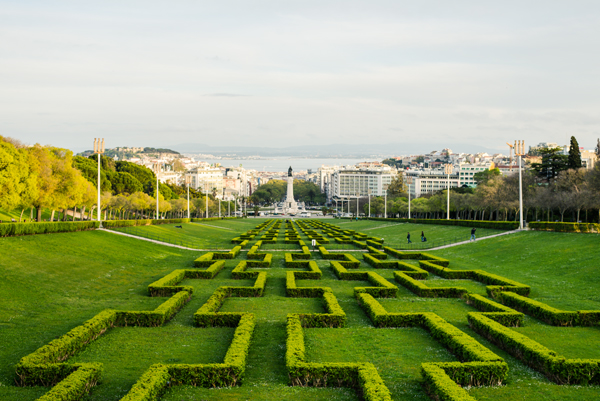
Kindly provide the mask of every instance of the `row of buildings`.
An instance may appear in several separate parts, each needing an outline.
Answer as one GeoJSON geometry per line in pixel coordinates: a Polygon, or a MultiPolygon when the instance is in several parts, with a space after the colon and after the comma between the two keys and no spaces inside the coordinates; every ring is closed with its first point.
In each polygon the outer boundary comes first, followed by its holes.
{"type": "MultiPolygon", "coordinates": [[[[464,187],[476,187],[475,174],[487,170],[498,168],[503,175],[510,175],[518,172],[517,158],[500,154],[490,155],[486,153],[469,154],[461,153],[453,153],[451,149],[444,149],[440,151],[435,151],[422,155],[405,156],[394,158],[396,165],[392,166],[376,162],[368,163],[360,163],[354,166],[321,166],[317,171],[315,182],[327,196],[328,201],[333,202],[358,197],[386,195],[388,185],[400,174],[411,197],[415,198],[449,188],[464,187]],[[445,165],[451,165],[448,175],[445,165]]],[[[581,148],[582,166],[589,169],[594,168],[597,158],[595,151],[587,151],[581,148]]],[[[524,168],[528,168],[533,163],[541,163],[541,157],[533,155],[528,155],[523,158],[524,168]]],[[[534,151],[542,148],[554,148],[559,147],[554,143],[542,143],[529,149],[534,151]]],[[[564,146],[562,151],[568,154],[568,147],[564,146]]]]}
{"type": "MultiPolygon", "coordinates": [[[[294,178],[311,181],[317,184],[330,202],[368,196],[385,196],[389,185],[400,174],[412,198],[454,187],[473,187],[477,186],[474,176],[479,172],[497,167],[503,175],[515,174],[518,170],[516,158],[500,154],[475,153],[477,154],[455,153],[449,148],[420,155],[403,156],[390,159],[394,165],[384,164],[380,162],[364,162],[353,165],[323,165],[315,171],[294,171],[294,178]],[[451,165],[450,175],[445,171],[445,165],[451,165]]],[[[287,180],[287,172],[269,172],[246,169],[241,165],[225,167],[217,163],[209,163],[178,155],[161,154],[157,156],[138,155],[128,160],[149,167],[156,172],[160,181],[183,185],[205,192],[213,192],[219,199],[228,200],[250,196],[258,186],[273,179],[287,180]]],[[[558,147],[553,143],[542,143],[530,149],[532,154],[524,157],[525,169],[532,163],[541,161],[539,156],[535,156],[536,150],[546,147],[558,147]]],[[[581,149],[583,167],[593,168],[596,162],[596,152],[581,149]]]]}

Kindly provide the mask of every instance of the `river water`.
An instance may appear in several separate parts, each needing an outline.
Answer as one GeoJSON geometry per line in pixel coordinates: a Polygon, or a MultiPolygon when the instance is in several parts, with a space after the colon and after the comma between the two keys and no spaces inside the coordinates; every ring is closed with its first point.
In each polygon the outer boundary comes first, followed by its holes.
{"type": "Polygon", "coordinates": [[[321,165],[330,166],[339,166],[354,165],[360,162],[371,161],[380,161],[382,160],[370,159],[339,158],[265,158],[261,159],[196,159],[207,162],[212,164],[219,163],[224,167],[239,166],[240,164],[246,169],[271,172],[287,172],[290,165],[294,171],[304,171],[311,168],[314,173],[321,165]]]}

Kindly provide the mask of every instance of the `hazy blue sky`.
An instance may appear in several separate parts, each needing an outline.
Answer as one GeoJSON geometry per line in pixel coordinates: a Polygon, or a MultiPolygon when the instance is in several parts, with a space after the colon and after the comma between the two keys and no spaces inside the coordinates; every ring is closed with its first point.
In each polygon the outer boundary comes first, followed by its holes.
{"type": "Polygon", "coordinates": [[[187,143],[281,146],[314,143],[408,142],[421,145],[423,151],[473,144],[490,149],[506,149],[505,142],[524,138],[528,145],[542,141],[565,143],[574,134],[582,146],[592,148],[600,134],[600,1],[350,1],[94,1],[0,1],[0,135],[11,136],[29,143],[47,143],[77,149],[91,148],[95,137],[106,137],[107,146],[172,146],[187,143]]]}

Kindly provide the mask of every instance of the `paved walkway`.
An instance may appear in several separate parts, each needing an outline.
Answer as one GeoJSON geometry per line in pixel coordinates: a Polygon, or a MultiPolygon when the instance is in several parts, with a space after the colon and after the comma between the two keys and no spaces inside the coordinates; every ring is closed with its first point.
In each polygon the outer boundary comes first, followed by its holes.
{"type": "Polygon", "coordinates": [[[467,240],[455,243],[437,247],[433,248],[424,249],[418,250],[400,250],[403,252],[411,252],[430,251],[439,250],[457,246],[477,242],[491,238],[517,233],[524,230],[516,229],[518,230],[514,230],[501,233],[479,238],[474,241],[467,240]]]}
{"type": "Polygon", "coordinates": [[[187,250],[206,252],[219,251],[228,251],[231,249],[199,249],[186,247],[169,243],[151,239],[138,236],[117,231],[110,230],[102,228],[98,228],[97,230],[107,232],[113,234],[125,236],[154,243],[166,246],[187,250]]]}

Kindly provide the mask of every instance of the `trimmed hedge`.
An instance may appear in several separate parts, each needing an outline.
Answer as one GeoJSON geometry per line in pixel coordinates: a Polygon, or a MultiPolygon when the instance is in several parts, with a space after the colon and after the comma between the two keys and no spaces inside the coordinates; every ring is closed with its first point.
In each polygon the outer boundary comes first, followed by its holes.
{"type": "Polygon", "coordinates": [[[460,298],[464,296],[468,293],[468,289],[461,287],[430,287],[414,279],[403,272],[394,272],[394,277],[396,281],[420,297],[435,298],[460,298]]]}
{"type": "Polygon", "coordinates": [[[576,223],[554,222],[529,222],[528,226],[530,229],[546,231],[566,232],[585,233],[600,233],[600,224],[594,223],[576,223]]]}
{"type": "Polygon", "coordinates": [[[551,325],[558,326],[593,326],[600,325],[600,310],[592,311],[563,311],[538,301],[533,300],[523,296],[509,292],[502,292],[498,294],[499,300],[504,304],[523,312],[535,318],[543,321],[551,325]]]}
{"type": "Polygon", "coordinates": [[[104,310],[81,325],[74,328],[64,335],[43,346],[34,352],[22,358],[16,366],[17,383],[22,386],[40,385],[48,387],[54,385],[65,378],[76,370],[77,366],[62,362],[82,349],[86,345],[100,336],[115,325],[117,318],[117,310],[104,310]]]}
{"type": "Polygon", "coordinates": [[[347,280],[368,281],[375,286],[373,287],[354,287],[354,293],[367,293],[377,297],[396,297],[398,291],[398,287],[394,285],[376,273],[372,272],[357,271],[349,272],[347,270],[342,264],[344,262],[331,261],[330,265],[335,274],[341,280],[347,280]]]}
{"type": "Polygon", "coordinates": [[[497,298],[501,292],[508,291],[527,296],[530,293],[531,287],[501,276],[489,273],[482,270],[454,270],[437,265],[430,260],[420,260],[419,264],[421,268],[447,279],[469,279],[477,281],[487,285],[486,288],[488,295],[497,298]]]}
{"type": "Polygon", "coordinates": [[[286,365],[292,386],[311,386],[324,387],[329,386],[357,388],[361,391],[364,399],[370,401],[392,401],[389,391],[373,365],[369,363],[305,363],[305,350],[303,329],[300,316],[296,314],[289,314],[287,318],[286,360],[286,365]]]}
{"type": "Polygon", "coordinates": [[[96,221],[85,221],[81,222],[42,222],[20,223],[0,223],[0,237],[19,236],[26,235],[43,234],[80,231],[97,229],[100,224],[96,221]]]}
{"type": "Polygon", "coordinates": [[[399,222],[419,224],[425,224],[448,225],[481,228],[512,230],[518,229],[520,223],[509,221],[490,221],[468,220],[427,219],[415,219],[393,218],[368,218],[368,220],[399,222]]]}
{"type": "Polygon", "coordinates": [[[534,341],[528,337],[512,330],[493,320],[481,313],[470,312],[467,316],[471,328],[526,364],[540,371],[553,381],[559,384],[577,384],[581,385],[600,384],[600,359],[567,359],[558,355],[553,351],[534,341]]]}

